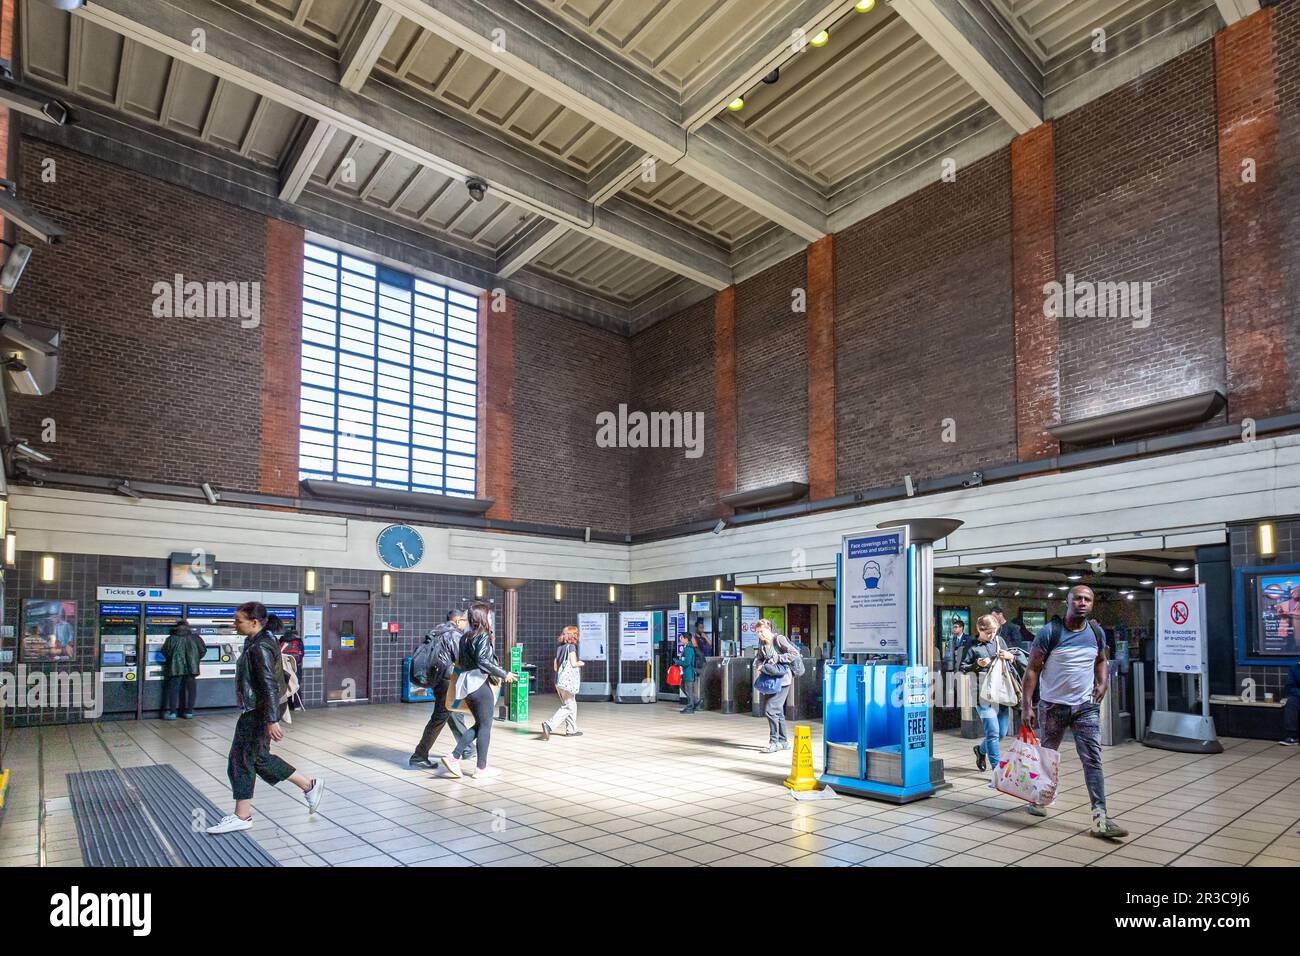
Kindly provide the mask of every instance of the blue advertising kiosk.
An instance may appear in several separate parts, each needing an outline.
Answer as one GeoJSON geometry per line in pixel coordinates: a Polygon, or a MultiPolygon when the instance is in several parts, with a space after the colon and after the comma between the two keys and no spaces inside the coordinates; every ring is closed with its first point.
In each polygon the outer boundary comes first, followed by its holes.
{"type": "Polygon", "coordinates": [[[824,769],[819,782],[841,791],[902,804],[929,797],[944,784],[942,762],[932,758],[933,580],[933,544],[962,525],[958,519],[938,518],[882,523],[877,531],[843,536],[837,563],[836,606],[838,617],[836,659],[824,670],[824,769]],[[843,653],[902,657],[906,663],[845,664],[843,653]]]}

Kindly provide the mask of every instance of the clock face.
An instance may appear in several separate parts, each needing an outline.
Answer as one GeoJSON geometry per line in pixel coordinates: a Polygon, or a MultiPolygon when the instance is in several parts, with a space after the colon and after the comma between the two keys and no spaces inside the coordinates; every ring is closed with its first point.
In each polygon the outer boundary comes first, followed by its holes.
{"type": "Polygon", "coordinates": [[[414,528],[404,525],[391,525],[379,533],[377,540],[377,551],[380,558],[386,565],[397,570],[407,570],[418,564],[424,554],[424,543],[422,537],[414,528]]]}

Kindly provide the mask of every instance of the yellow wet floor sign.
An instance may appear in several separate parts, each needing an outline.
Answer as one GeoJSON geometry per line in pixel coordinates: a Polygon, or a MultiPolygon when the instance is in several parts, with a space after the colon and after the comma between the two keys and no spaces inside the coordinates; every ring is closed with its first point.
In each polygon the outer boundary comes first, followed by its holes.
{"type": "Polygon", "coordinates": [[[790,776],[783,782],[785,786],[796,791],[816,790],[817,784],[813,769],[810,726],[796,724],[794,743],[792,753],[792,767],[790,776]]]}

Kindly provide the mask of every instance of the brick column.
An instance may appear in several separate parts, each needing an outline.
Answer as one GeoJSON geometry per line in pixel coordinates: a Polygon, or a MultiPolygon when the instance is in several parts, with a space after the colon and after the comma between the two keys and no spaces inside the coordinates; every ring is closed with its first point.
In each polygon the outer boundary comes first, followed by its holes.
{"type": "Polygon", "coordinates": [[[1282,288],[1279,201],[1279,152],[1274,59],[1274,11],[1269,7],[1233,24],[1215,35],[1216,95],[1218,138],[1219,205],[1226,369],[1230,416],[1234,420],[1265,417],[1286,411],[1288,372],[1283,344],[1286,335],[1282,288]],[[1253,182],[1244,179],[1246,161],[1253,161],[1253,182]]]}
{"type": "Polygon", "coordinates": [[[259,464],[259,489],[262,493],[290,497],[298,496],[299,459],[300,384],[304,234],[302,228],[277,219],[267,219],[265,238],[265,269],[262,290],[261,324],[263,367],[261,391],[261,419],[262,431],[259,464]]]}
{"type": "Polygon", "coordinates": [[[495,501],[485,515],[490,519],[507,521],[511,519],[513,426],[512,422],[514,363],[513,324],[513,301],[503,295],[496,298],[490,289],[479,298],[478,343],[479,350],[477,456],[476,496],[495,501]]]}
{"type": "Polygon", "coordinates": [[[1045,123],[1013,140],[1011,150],[1013,303],[1016,429],[1018,460],[1025,461],[1053,456],[1059,452],[1059,443],[1046,429],[1059,421],[1059,380],[1058,331],[1056,319],[1044,316],[1044,286],[1056,279],[1054,142],[1052,123],[1045,123]]]}
{"type": "Polygon", "coordinates": [[[808,246],[806,255],[807,333],[806,365],[807,369],[808,449],[807,469],[810,501],[833,498],[836,493],[837,464],[835,387],[836,375],[834,321],[834,259],[833,236],[828,235],[808,246]]]}
{"type": "MultiPolygon", "coordinates": [[[[0,0],[0,58],[13,63],[14,34],[16,25],[15,16],[16,0],[0,0]]],[[[0,108],[0,178],[10,178],[10,151],[16,152],[16,143],[11,140],[10,132],[12,120],[12,112],[6,108],[0,108]]],[[[6,224],[0,216],[0,231],[6,231],[6,224]]],[[[4,303],[6,297],[0,294],[0,306],[4,303]]],[[[16,173],[18,163],[14,162],[13,169],[16,173]]]]}
{"type": "MultiPolygon", "coordinates": [[[[714,303],[714,343],[715,347],[714,370],[714,495],[717,499],[736,490],[736,380],[735,327],[735,286],[730,286],[716,293],[714,303]]],[[[731,514],[733,510],[717,500],[717,514],[722,517],[731,514]]]]}

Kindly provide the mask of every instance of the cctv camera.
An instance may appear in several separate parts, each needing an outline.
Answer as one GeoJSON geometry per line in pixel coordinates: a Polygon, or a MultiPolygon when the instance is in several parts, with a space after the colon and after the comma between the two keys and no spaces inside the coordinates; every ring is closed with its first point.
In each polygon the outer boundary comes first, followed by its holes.
{"type": "Polygon", "coordinates": [[[469,194],[473,201],[478,202],[482,201],[488,188],[487,182],[480,178],[475,177],[469,179],[466,184],[469,194]]]}
{"type": "Polygon", "coordinates": [[[45,464],[52,462],[53,458],[31,447],[24,442],[19,441],[13,445],[13,451],[35,462],[45,464]]]}
{"type": "Polygon", "coordinates": [[[975,488],[980,487],[983,483],[984,477],[982,473],[978,471],[973,471],[970,476],[961,482],[962,488],[975,488]]]}
{"type": "Polygon", "coordinates": [[[60,126],[64,125],[70,120],[70,113],[66,105],[62,102],[14,80],[12,71],[7,62],[0,61],[0,104],[34,118],[60,126]]]}

